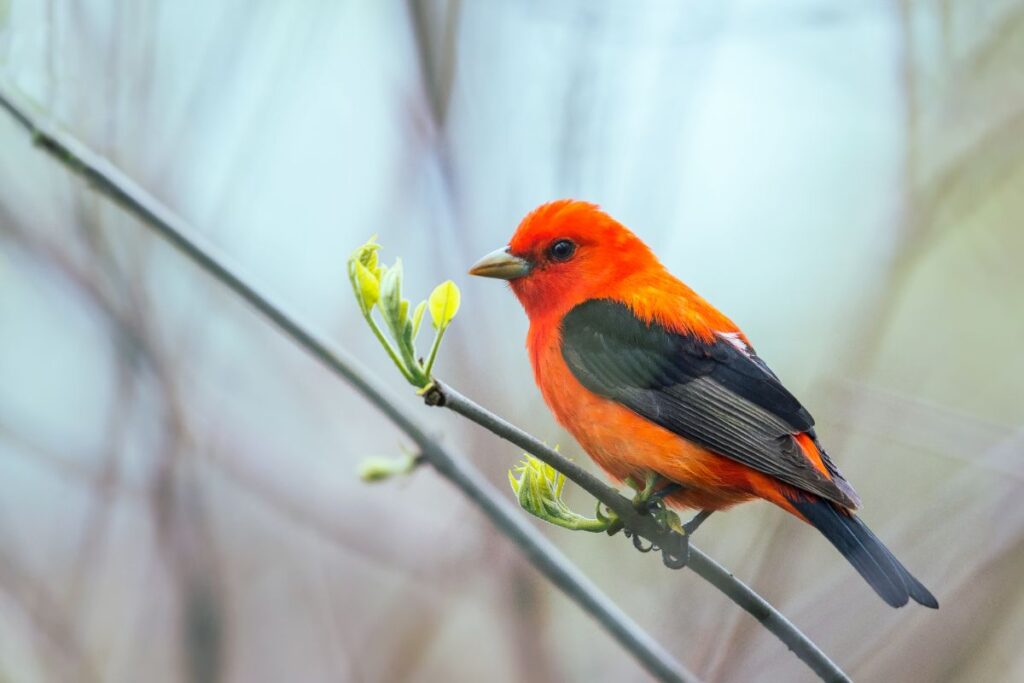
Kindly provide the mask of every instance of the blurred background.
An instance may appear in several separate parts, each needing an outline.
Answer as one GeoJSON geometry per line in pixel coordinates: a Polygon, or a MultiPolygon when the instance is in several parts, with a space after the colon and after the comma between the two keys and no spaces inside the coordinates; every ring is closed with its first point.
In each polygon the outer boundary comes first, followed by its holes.
{"type": "MultiPolygon", "coordinates": [[[[573,456],[587,460],[542,405],[524,354],[526,319],[506,287],[463,274],[476,257],[504,243],[524,213],[543,201],[568,195],[597,202],[643,237],[673,270],[742,325],[765,358],[816,417],[824,442],[864,499],[864,518],[941,601],[941,610],[889,609],[821,536],[762,502],[713,516],[697,542],[782,610],[858,681],[1024,681],[1024,270],[1024,2],[1007,0],[768,0],[615,2],[512,0],[387,1],[0,0],[0,81],[162,199],[290,311],[361,358],[428,427],[472,460],[504,493],[518,450],[452,414],[422,407],[365,328],[349,290],[344,264],[352,249],[376,232],[386,261],[402,256],[411,299],[451,276],[463,290],[463,306],[438,360],[438,376],[573,456]]],[[[364,456],[397,454],[410,445],[386,420],[202,272],[39,150],[6,113],[0,113],[0,681],[643,681],[649,678],[610,638],[542,578],[457,492],[430,469],[371,487],[354,475],[364,456]]],[[[811,681],[809,670],[740,609],[689,571],[672,572],[625,541],[543,527],[542,531],[677,657],[708,681],[811,681]]]]}

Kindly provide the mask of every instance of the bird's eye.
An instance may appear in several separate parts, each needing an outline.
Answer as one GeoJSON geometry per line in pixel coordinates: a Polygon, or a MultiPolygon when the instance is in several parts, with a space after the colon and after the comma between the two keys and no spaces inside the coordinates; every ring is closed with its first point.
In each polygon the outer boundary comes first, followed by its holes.
{"type": "Polygon", "coordinates": [[[551,245],[548,252],[552,260],[561,262],[566,261],[573,256],[576,250],[576,244],[570,240],[566,239],[560,239],[551,245]]]}

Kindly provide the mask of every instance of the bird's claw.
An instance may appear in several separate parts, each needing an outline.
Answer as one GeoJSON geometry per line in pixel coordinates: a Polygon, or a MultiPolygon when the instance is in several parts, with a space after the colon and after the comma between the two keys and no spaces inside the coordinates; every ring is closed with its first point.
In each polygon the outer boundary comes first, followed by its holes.
{"type": "Polygon", "coordinates": [[[637,492],[632,501],[635,509],[642,514],[650,515],[662,530],[677,533],[672,537],[675,542],[673,549],[664,548],[637,535],[629,529],[624,529],[620,523],[610,525],[608,532],[610,536],[622,529],[626,537],[631,539],[635,548],[641,552],[661,551],[664,564],[672,569],[684,567],[688,559],[688,541],[686,529],[675,512],[667,508],[663,498],[681,489],[681,485],[671,482],[656,488],[661,478],[657,473],[649,472],[645,477],[644,486],[640,486],[630,477],[626,478],[625,483],[637,492]]]}
{"type": "Polygon", "coordinates": [[[634,546],[638,551],[645,553],[661,551],[664,565],[671,569],[679,569],[685,567],[689,558],[689,538],[682,535],[672,536],[676,542],[674,549],[663,548],[652,542],[645,543],[645,539],[632,532],[628,529],[624,529],[624,535],[632,540],[634,546]]]}
{"type": "Polygon", "coordinates": [[[684,528],[677,514],[673,511],[667,508],[661,497],[648,499],[644,504],[644,508],[642,512],[650,516],[657,522],[658,526],[667,531],[675,531],[680,533],[684,533],[684,528]]]}
{"type": "MultiPolygon", "coordinates": [[[[695,530],[712,514],[713,510],[702,510],[686,523],[672,528],[679,533],[674,538],[678,543],[678,547],[671,551],[667,548],[662,551],[663,562],[668,568],[677,569],[686,566],[689,558],[690,538],[695,530]]],[[[675,523],[678,524],[678,516],[675,516],[675,523]]]]}
{"type": "Polygon", "coordinates": [[[671,569],[681,569],[687,565],[689,557],[689,536],[679,536],[679,543],[680,547],[675,548],[670,551],[668,548],[662,549],[662,557],[664,565],[671,569]]]}

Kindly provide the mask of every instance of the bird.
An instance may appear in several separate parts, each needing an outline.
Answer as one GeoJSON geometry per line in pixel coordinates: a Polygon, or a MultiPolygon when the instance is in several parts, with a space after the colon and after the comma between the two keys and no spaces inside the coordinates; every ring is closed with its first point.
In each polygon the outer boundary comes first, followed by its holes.
{"type": "Polygon", "coordinates": [[[610,477],[619,482],[658,481],[653,494],[669,507],[700,511],[685,528],[689,534],[713,512],[755,499],[764,499],[819,530],[889,606],[900,607],[912,600],[928,608],[938,608],[936,597],[912,575],[856,514],[862,501],[819,441],[812,416],[757,353],[742,329],[669,271],[641,239],[595,204],[568,198],[544,203],[524,217],[506,246],[487,254],[471,267],[469,274],[506,280],[530,319],[526,345],[536,384],[555,418],[610,477]]]}

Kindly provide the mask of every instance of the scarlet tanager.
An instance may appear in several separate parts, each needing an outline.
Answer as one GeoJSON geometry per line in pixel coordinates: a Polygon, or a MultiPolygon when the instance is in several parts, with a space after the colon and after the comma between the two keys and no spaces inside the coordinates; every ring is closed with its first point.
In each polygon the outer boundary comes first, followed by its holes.
{"type": "Polygon", "coordinates": [[[666,483],[656,492],[671,506],[701,510],[696,523],[711,513],[757,497],[768,501],[817,528],[890,606],[901,607],[911,599],[933,609],[939,605],[931,593],[906,569],[855,514],[860,499],[818,441],[812,417],[755,352],[746,336],[734,323],[669,272],[639,238],[593,204],[564,199],[540,206],[523,219],[508,245],[482,258],[469,273],[507,280],[531,321],[526,344],[537,384],[555,417],[613,479],[643,481],[653,474],[666,483]]]}

